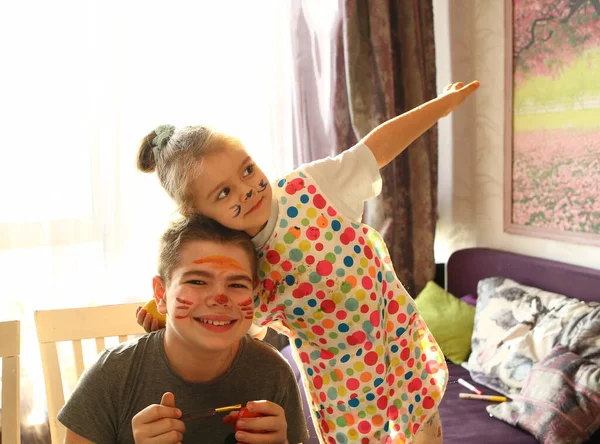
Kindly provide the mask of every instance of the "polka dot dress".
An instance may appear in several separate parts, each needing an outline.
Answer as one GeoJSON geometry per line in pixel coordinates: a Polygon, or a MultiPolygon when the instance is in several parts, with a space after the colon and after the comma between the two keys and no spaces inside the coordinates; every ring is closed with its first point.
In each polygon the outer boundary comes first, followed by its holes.
{"type": "Polygon", "coordinates": [[[396,276],[386,247],[380,235],[370,227],[350,221],[330,205],[313,180],[300,172],[295,172],[274,185],[274,194],[279,202],[279,216],[274,233],[261,254],[259,273],[261,288],[256,300],[255,322],[262,325],[278,324],[288,331],[301,367],[318,426],[325,443],[410,443],[414,434],[435,410],[443,394],[447,380],[447,367],[437,344],[416,310],[414,302],[396,276]]]}

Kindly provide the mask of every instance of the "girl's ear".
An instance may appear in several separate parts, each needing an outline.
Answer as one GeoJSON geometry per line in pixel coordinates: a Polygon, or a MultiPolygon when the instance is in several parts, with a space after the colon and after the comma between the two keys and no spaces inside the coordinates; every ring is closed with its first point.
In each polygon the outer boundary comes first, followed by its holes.
{"type": "Polygon", "coordinates": [[[165,283],[161,277],[157,275],[158,276],[154,276],[153,281],[154,297],[159,313],[163,314],[167,314],[167,309],[165,283]]]}

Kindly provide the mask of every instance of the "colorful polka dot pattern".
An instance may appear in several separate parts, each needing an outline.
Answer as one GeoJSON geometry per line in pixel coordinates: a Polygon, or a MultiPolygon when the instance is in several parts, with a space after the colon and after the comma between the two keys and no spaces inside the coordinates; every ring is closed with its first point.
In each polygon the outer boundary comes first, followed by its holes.
{"type": "Polygon", "coordinates": [[[398,442],[409,443],[421,424],[434,412],[442,396],[447,380],[447,370],[443,356],[431,334],[416,311],[414,302],[395,275],[386,246],[378,233],[370,227],[349,221],[329,204],[312,179],[297,171],[278,182],[274,188],[275,197],[279,200],[279,217],[274,234],[261,254],[259,272],[261,290],[256,300],[255,322],[262,325],[280,323],[289,331],[308,384],[308,389],[321,433],[326,443],[369,442],[398,442]]]}

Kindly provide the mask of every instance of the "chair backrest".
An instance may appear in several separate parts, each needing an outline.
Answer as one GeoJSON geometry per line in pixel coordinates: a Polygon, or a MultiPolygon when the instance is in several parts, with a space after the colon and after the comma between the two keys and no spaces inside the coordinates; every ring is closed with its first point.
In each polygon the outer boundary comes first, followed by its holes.
{"type": "Polygon", "coordinates": [[[20,321],[8,321],[6,322],[0,322],[0,358],[2,358],[2,419],[1,423],[2,431],[2,443],[20,444],[20,321]]]}
{"type": "Polygon", "coordinates": [[[89,339],[95,339],[96,351],[98,353],[105,349],[105,338],[112,337],[118,337],[119,342],[125,342],[129,335],[138,335],[146,333],[137,323],[135,313],[137,306],[141,303],[129,303],[116,305],[54,310],[40,310],[35,312],[35,321],[40,349],[46,391],[51,440],[53,444],[63,444],[66,431],[64,426],[57,420],[57,415],[65,402],[61,371],[57,349],[57,343],[68,341],[72,342],[75,371],[78,380],[85,368],[82,340],[89,339]]]}

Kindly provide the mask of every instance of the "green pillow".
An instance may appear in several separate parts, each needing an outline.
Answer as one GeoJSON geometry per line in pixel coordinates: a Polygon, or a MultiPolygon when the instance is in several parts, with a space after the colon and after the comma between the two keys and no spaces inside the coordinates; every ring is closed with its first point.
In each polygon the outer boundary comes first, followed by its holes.
{"type": "Polygon", "coordinates": [[[475,307],[464,302],[445,291],[434,282],[430,281],[415,300],[417,308],[440,347],[445,356],[455,364],[460,364],[468,358],[471,350],[471,337],[473,332],[475,312],[475,307]]]}

